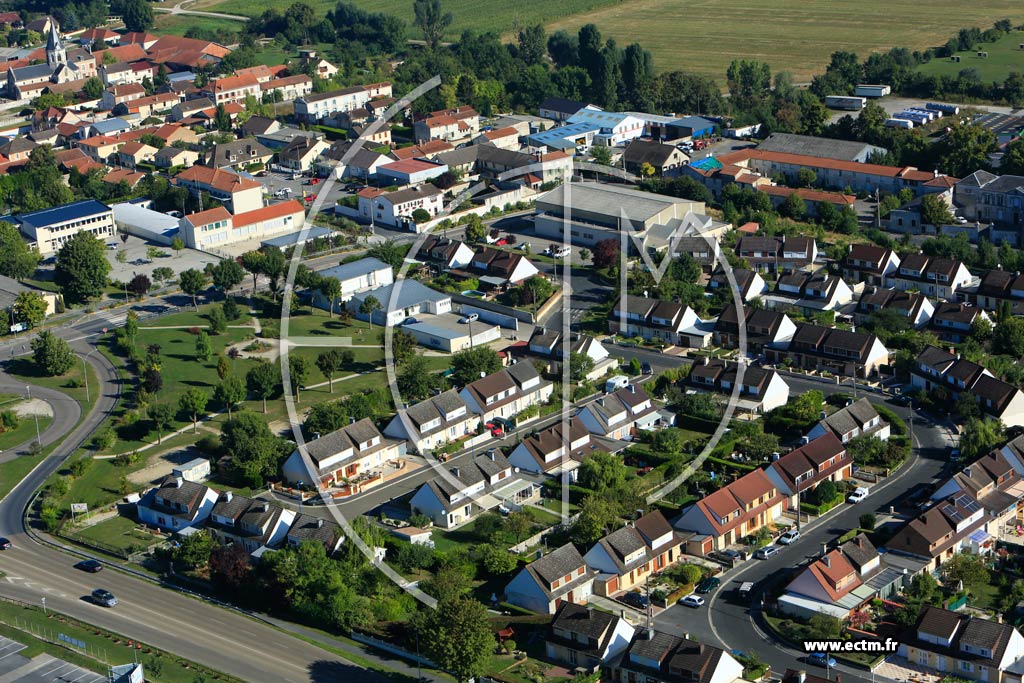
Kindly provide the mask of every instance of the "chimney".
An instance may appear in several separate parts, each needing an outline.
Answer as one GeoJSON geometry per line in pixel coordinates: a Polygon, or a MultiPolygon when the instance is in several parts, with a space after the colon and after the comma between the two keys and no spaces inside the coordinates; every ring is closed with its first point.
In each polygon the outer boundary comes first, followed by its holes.
{"type": "Polygon", "coordinates": [[[636,389],[635,385],[631,384],[629,384],[628,387],[629,392],[634,394],[636,393],[636,389]]]}
{"type": "Polygon", "coordinates": [[[183,478],[179,476],[175,476],[175,483],[174,481],[175,488],[181,488],[183,485],[183,478]]]}
{"type": "Polygon", "coordinates": [[[350,416],[350,425],[355,423],[356,421],[356,419],[355,418],[350,416]]]}
{"type": "Polygon", "coordinates": [[[450,469],[452,473],[457,479],[460,475],[460,469],[457,467],[454,467],[450,469]]]}
{"type": "Polygon", "coordinates": [[[703,356],[702,364],[706,367],[709,363],[709,356],[705,356],[707,355],[703,356]]]}
{"type": "Polygon", "coordinates": [[[316,522],[316,526],[318,529],[323,527],[325,521],[321,518],[317,518],[316,522]]]}
{"type": "Polygon", "coordinates": [[[222,500],[225,502],[231,502],[233,498],[233,493],[230,491],[224,491],[221,495],[222,500]]]}
{"type": "Polygon", "coordinates": [[[592,620],[593,616],[593,611],[594,613],[593,607],[588,605],[587,610],[587,618],[592,620]]]}
{"type": "Polygon", "coordinates": [[[654,632],[653,628],[648,628],[646,632],[646,639],[650,641],[651,639],[652,641],[654,636],[654,632]]]}
{"type": "Polygon", "coordinates": [[[827,554],[822,557],[822,562],[825,566],[826,567],[830,568],[830,558],[827,554]]]}
{"type": "Polygon", "coordinates": [[[806,681],[806,671],[802,670],[801,670],[797,672],[797,677],[798,683],[805,683],[806,681]]]}
{"type": "Polygon", "coordinates": [[[269,502],[265,501],[261,501],[257,504],[257,508],[259,511],[264,513],[269,511],[269,502]]]}

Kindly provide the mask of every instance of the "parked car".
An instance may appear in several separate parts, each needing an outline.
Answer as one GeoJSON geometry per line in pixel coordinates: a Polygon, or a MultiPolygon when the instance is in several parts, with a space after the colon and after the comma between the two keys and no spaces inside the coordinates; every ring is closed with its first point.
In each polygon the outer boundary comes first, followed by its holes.
{"type": "Polygon", "coordinates": [[[961,453],[959,448],[951,448],[949,451],[949,458],[948,456],[949,461],[954,463],[959,462],[961,453]]]}
{"type": "Polygon", "coordinates": [[[739,598],[744,600],[748,598],[753,590],[755,584],[752,582],[744,582],[738,589],[738,594],[739,598]]]}
{"type": "Polygon", "coordinates": [[[766,560],[779,553],[783,549],[779,546],[774,545],[770,545],[761,548],[754,553],[755,558],[766,560]]]}
{"type": "Polygon", "coordinates": [[[695,594],[691,594],[680,599],[678,604],[693,608],[698,608],[704,606],[705,602],[705,599],[695,594]]]}
{"type": "Polygon", "coordinates": [[[89,559],[78,562],[74,566],[74,568],[90,573],[96,573],[102,570],[102,564],[97,560],[93,559],[89,559]]]}
{"type": "Polygon", "coordinates": [[[493,421],[485,423],[485,427],[489,430],[492,437],[500,437],[504,436],[504,431],[501,425],[493,421]]]}
{"type": "Polygon", "coordinates": [[[869,492],[867,488],[863,487],[857,487],[856,490],[847,497],[847,503],[858,503],[863,501],[867,497],[869,492]]]}
{"type": "Polygon", "coordinates": [[[414,324],[418,322],[418,320],[414,317],[406,317],[402,322],[401,324],[404,325],[414,324]]]}
{"type": "Polygon", "coordinates": [[[118,603],[116,598],[110,591],[103,589],[97,589],[92,592],[91,597],[96,604],[107,607],[115,607],[118,603]]]}
{"type": "Polygon", "coordinates": [[[783,545],[788,545],[794,542],[800,538],[800,532],[794,529],[790,529],[779,536],[778,542],[783,545]]]}
{"type": "Polygon", "coordinates": [[[712,592],[718,588],[721,584],[720,578],[715,577],[707,577],[699,582],[696,587],[696,593],[703,594],[707,594],[712,592]]]}
{"type": "Polygon", "coordinates": [[[630,606],[641,610],[646,609],[649,605],[649,601],[648,597],[640,593],[635,592],[631,592],[621,596],[621,601],[630,606]]]}
{"type": "Polygon", "coordinates": [[[653,369],[651,365],[646,362],[642,362],[642,373],[645,375],[649,375],[653,374],[653,369]]]}
{"type": "Polygon", "coordinates": [[[0,537],[0,550],[6,550],[12,548],[12,543],[8,538],[4,537],[0,537]]]}
{"type": "Polygon", "coordinates": [[[806,658],[807,663],[814,665],[831,668],[835,667],[837,663],[835,659],[823,653],[811,653],[806,658]]]}
{"type": "Polygon", "coordinates": [[[475,313],[471,313],[471,314],[461,317],[458,322],[464,324],[475,322],[479,319],[479,315],[475,313]]]}

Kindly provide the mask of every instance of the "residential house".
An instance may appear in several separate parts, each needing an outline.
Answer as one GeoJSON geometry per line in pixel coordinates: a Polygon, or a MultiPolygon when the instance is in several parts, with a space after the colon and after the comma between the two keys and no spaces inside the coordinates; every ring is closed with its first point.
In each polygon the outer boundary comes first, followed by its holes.
{"type": "Polygon", "coordinates": [[[245,170],[248,166],[268,164],[273,157],[274,152],[253,139],[243,138],[229,142],[216,144],[205,152],[203,161],[204,165],[217,169],[245,170]]]}
{"type": "Polygon", "coordinates": [[[1024,177],[1013,175],[996,175],[982,170],[978,170],[955,183],[953,193],[955,203],[959,213],[968,220],[990,224],[994,224],[1002,230],[1019,232],[1024,225],[1024,177]]]}
{"type": "Polygon", "coordinates": [[[676,529],[692,532],[700,538],[700,548],[706,552],[713,550],[723,550],[773,523],[782,513],[786,497],[762,469],[756,469],[685,508],[674,524],[676,529]]]}
{"type": "Polygon", "coordinates": [[[433,234],[426,237],[415,257],[436,264],[443,270],[468,268],[472,262],[475,255],[474,249],[463,241],[433,234]]]}
{"type": "Polygon", "coordinates": [[[736,254],[747,262],[753,270],[776,273],[782,270],[797,270],[812,264],[817,260],[818,250],[814,238],[790,236],[772,237],[753,235],[741,236],[737,243],[736,254]]]}
{"type": "Polygon", "coordinates": [[[570,354],[580,354],[589,358],[594,363],[591,369],[585,376],[587,380],[595,381],[617,367],[617,361],[611,358],[609,353],[599,341],[591,336],[572,333],[566,338],[558,330],[550,330],[536,326],[526,348],[529,354],[549,359],[548,372],[556,374],[561,373],[563,362],[570,358],[570,354]]]}
{"type": "Polygon", "coordinates": [[[487,286],[509,287],[517,285],[540,272],[526,256],[522,254],[486,247],[481,247],[475,252],[468,269],[478,276],[482,285],[487,286]]]}
{"type": "Polygon", "coordinates": [[[853,460],[840,440],[834,434],[826,433],[813,439],[784,455],[770,465],[765,472],[780,493],[786,496],[785,509],[797,510],[803,493],[816,489],[824,481],[839,482],[850,478],[852,474],[853,460]]]}
{"type": "Polygon", "coordinates": [[[323,544],[329,556],[339,549],[345,538],[342,528],[334,521],[311,515],[298,513],[288,529],[285,541],[290,548],[298,548],[302,543],[311,541],[323,544]]]}
{"type": "Polygon", "coordinates": [[[297,136],[282,149],[278,152],[278,165],[293,171],[305,173],[311,170],[316,159],[329,148],[330,144],[320,138],[297,136]]]}
{"type": "MultiPolygon", "coordinates": [[[[758,272],[744,268],[732,268],[732,275],[742,303],[749,303],[754,299],[758,299],[770,290],[768,285],[758,272]]],[[[732,292],[733,287],[728,275],[723,269],[719,268],[713,272],[707,287],[712,290],[719,289],[732,292]]]]}
{"type": "Polygon", "coordinates": [[[910,327],[915,328],[920,328],[926,325],[930,321],[935,309],[931,301],[921,293],[891,289],[881,289],[876,286],[871,286],[862,293],[854,313],[855,321],[859,326],[872,319],[882,311],[891,311],[901,317],[905,317],[910,327]]]}
{"type": "Polygon", "coordinates": [[[376,188],[367,187],[357,192],[359,217],[368,220],[373,224],[380,224],[404,228],[421,232],[411,214],[421,209],[432,217],[443,211],[443,192],[430,184],[387,192],[376,188]]]}
{"type": "Polygon", "coordinates": [[[176,167],[181,167],[186,168],[194,164],[199,162],[200,157],[199,153],[190,149],[183,149],[169,146],[161,149],[154,156],[153,164],[160,169],[168,169],[176,167]]]}
{"type": "Polygon", "coordinates": [[[175,122],[194,117],[198,113],[210,110],[215,108],[214,102],[210,99],[205,97],[191,100],[186,100],[172,107],[170,120],[175,122]]]}
{"type": "Polygon", "coordinates": [[[10,162],[28,161],[32,151],[38,146],[38,144],[23,137],[13,137],[4,141],[0,146],[0,154],[10,162]]]}
{"type": "Polygon", "coordinates": [[[958,300],[964,300],[988,311],[997,311],[1005,301],[1011,306],[1011,312],[1016,315],[1024,314],[1024,274],[997,269],[993,269],[986,272],[981,278],[977,286],[962,287],[958,292],[958,300]]]}
{"type": "Polygon", "coordinates": [[[408,442],[411,451],[422,454],[428,453],[449,443],[475,434],[480,422],[480,416],[470,411],[466,403],[455,389],[450,389],[442,393],[400,410],[384,429],[385,435],[408,442]]]}
{"type": "Polygon", "coordinates": [[[155,487],[144,493],[136,506],[136,514],[141,523],[170,531],[179,531],[202,524],[209,516],[217,500],[217,492],[200,483],[188,481],[180,477],[168,475],[155,487]]]}
{"type": "Polygon", "coordinates": [[[894,533],[885,546],[889,552],[913,557],[924,563],[923,571],[933,571],[956,554],[964,551],[976,554],[986,554],[994,547],[993,538],[987,529],[990,519],[983,507],[965,493],[950,497],[937,503],[912,519],[894,533]]]}
{"type": "Polygon", "coordinates": [[[825,614],[844,621],[875,598],[889,599],[909,582],[907,576],[897,569],[882,566],[879,553],[863,533],[825,554],[802,569],[788,585],[778,601],[779,609],[786,614],[807,620],[817,614],[825,614]]]}
{"type": "MultiPolygon", "coordinates": [[[[796,332],[796,326],[786,314],[780,311],[754,308],[750,306],[743,306],[743,325],[745,329],[747,354],[759,354],[769,345],[783,345],[789,342],[796,332]]],[[[713,338],[715,345],[730,349],[740,348],[740,323],[737,306],[730,303],[725,306],[715,322],[713,338]]]]}
{"type": "Polygon", "coordinates": [[[413,129],[416,142],[424,142],[432,140],[439,140],[452,141],[469,139],[478,134],[480,128],[479,121],[479,114],[468,104],[451,109],[431,112],[420,120],[414,122],[413,129]]]}
{"type": "Polygon", "coordinates": [[[129,189],[135,189],[139,183],[146,177],[146,174],[129,168],[115,168],[104,175],[102,181],[111,185],[119,185],[124,182],[129,189]]]}
{"type": "Polygon", "coordinates": [[[321,488],[328,488],[350,480],[357,480],[380,472],[403,454],[400,442],[385,438],[377,429],[371,420],[364,418],[327,435],[317,438],[299,447],[287,458],[282,466],[282,476],[293,484],[305,483],[312,486],[311,477],[317,477],[316,485],[321,488]],[[302,452],[307,455],[314,471],[309,472],[302,452]]]}
{"type": "Polygon", "coordinates": [[[583,558],[572,543],[568,543],[532,562],[518,572],[505,588],[506,601],[511,604],[540,614],[554,614],[562,603],[585,605],[591,596],[595,572],[588,569],[583,558]]]}
{"type": "Polygon", "coordinates": [[[623,153],[623,163],[627,171],[639,176],[645,175],[645,165],[650,167],[653,174],[660,176],[676,175],[679,169],[689,163],[689,157],[679,149],[673,145],[638,139],[633,139],[629,143],[623,153]]]}
{"type": "Polygon", "coordinates": [[[125,144],[118,149],[115,155],[115,159],[117,164],[125,168],[134,169],[140,164],[150,164],[154,161],[155,155],[158,150],[154,147],[138,141],[133,141],[125,144]]]}
{"type": "Polygon", "coordinates": [[[900,265],[900,257],[891,249],[868,244],[851,244],[847,253],[840,264],[842,276],[847,282],[862,283],[879,287],[892,287],[894,280],[894,276],[900,265]]]}
{"type": "Polygon", "coordinates": [[[72,237],[80,232],[86,232],[105,242],[115,236],[115,227],[112,208],[95,200],[87,199],[68,204],[14,216],[12,221],[37,249],[42,257],[46,258],[54,254],[72,237]]]}
{"type": "Polygon", "coordinates": [[[289,102],[309,96],[313,91],[313,81],[307,74],[296,74],[288,76],[277,77],[269,81],[260,83],[261,101],[264,94],[273,97],[275,102],[289,102]]]}
{"type": "Polygon", "coordinates": [[[198,249],[207,249],[281,234],[299,232],[304,224],[305,214],[302,204],[296,200],[288,200],[261,208],[232,215],[225,209],[221,207],[187,215],[181,220],[181,235],[188,247],[198,249]]]}
{"type": "Polygon", "coordinates": [[[337,115],[362,107],[371,100],[380,97],[390,97],[392,93],[392,85],[388,82],[377,83],[352,87],[321,93],[313,93],[300,98],[294,101],[294,110],[296,118],[302,123],[330,123],[337,115]]]}
{"type": "Polygon", "coordinates": [[[430,518],[435,526],[446,529],[454,528],[470,520],[480,511],[497,507],[500,501],[494,496],[485,493],[499,483],[512,480],[512,469],[504,455],[495,448],[473,460],[448,469],[443,475],[430,480],[419,487],[408,502],[413,514],[422,514],[430,518]]]}
{"type": "Polygon", "coordinates": [[[790,342],[767,346],[764,350],[769,363],[778,364],[788,361],[798,368],[829,371],[844,376],[871,377],[889,362],[889,352],[877,337],[872,334],[825,327],[807,323],[798,324],[790,342]]]}
{"type": "Polygon", "coordinates": [[[780,185],[758,184],[754,188],[768,195],[772,207],[778,211],[793,194],[803,203],[806,216],[813,218],[820,215],[822,205],[828,204],[838,211],[847,210],[853,210],[856,200],[856,196],[836,192],[832,192],[806,188],[792,188],[780,185]]]}
{"type": "Polygon", "coordinates": [[[844,445],[852,439],[861,436],[870,436],[884,441],[888,440],[890,433],[890,425],[883,420],[872,403],[866,398],[862,398],[824,417],[806,436],[811,440],[830,433],[837,437],[844,445]]]}
{"type": "Polygon", "coordinates": [[[635,630],[623,617],[564,601],[558,608],[547,632],[545,643],[547,659],[568,666],[572,671],[581,669],[594,673],[604,664],[621,653],[630,644],[635,630]]]}
{"type": "Polygon", "coordinates": [[[473,144],[488,144],[505,149],[518,150],[520,146],[520,133],[516,128],[512,126],[483,131],[480,135],[473,140],[473,144]]]}
{"type": "Polygon", "coordinates": [[[763,414],[786,404],[790,396],[790,387],[776,370],[750,365],[744,365],[742,379],[737,390],[737,382],[740,368],[738,362],[704,357],[703,362],[699,361],[692,366],[690,373],[685,381],[687,387],[699,391],[712,392],[729,396],[730,400],[736,395],[736,410],[753,414],[763,414]]]}
{"type": "Polygon", "coordinates": [[[599,595],[611,596],[621,591],[629,591],[642,585],[652,575],[662,572],[683,558],[684,551],[681,547],[684,541],[682,534],[674,530],[660,510],[655,510],[600,539],[583,557],[588,567],[599,572],[594,582],[594,592],[599,595]]]}
{"type": "Polygon", "coordinates": [[[105,89],[101,99],[101,105],[104,109],[113,110],[116,106],[140,99],[146,96],[146,92],[142,85],[137,83],[128,83],[123,85],[114,85],[105,89]]]}
{"type": "Polygon", "coordinates": [[[733,656],[718,647],[658,631],[638,630],[631,643],[622,655],[607,666],[608,680],[612,683],[731,683],[742,678],[743,666],[733,656]]]}
{"type": "Polygon", "coordinates": [[[915,289],[929,297],[935,297],[955,302],[958,289],[969,284],[972,279],[971,273],[960,260],[929,256],[920,253],[906,256],[901,261],[894,277],[895,288],[902,290],[915,289]]]}
{"type": "Polygon", "coordinates": [[[566,421],[559,421],[550,427],[525,437],[512,451],[508,457],[509,463],[523,471],[538,474],[544,474],[561,479],[566,478],[575,482],[576,472],[581,462],[599,447],[589,431],[580,420],[571,417],[566,421]]]}
{"type": "Polygon", "coordinates": [[[1007,426],[1024,425],[1024,394],[1018,388],[995,377],[984,367],[939,348],[929,346],[916,357],[911,372],[911,386],[937,394],[941,400],[951,399],[955,401],[962,392],[968,392],[976,398],[983,412],[999,419],[1007,426]]]}
{"type": "Polygon", "coordinates": [[[263,187],[259,182],[246,178],[227,170],[195,165],[182,171],[172,178],[172,184],[187,188],[194,196],[199,196],[202,192],[206,192],[229,208],[232,213],[237,214],[252,211],[263,208],[263,187]]]}
{"type": "Polygon", "coordinates": [[[979,683],[999,683],[1019,680],[1021,664],[1024,657],[1024,638],[1015,626],[974,615],[950,611],[929,605],[924,608],[916,624],[899,636],[898,656],[910,664],[963,680],[975,681],[979,683]]]}
{"type": "MultiPolygon", "coordinates": [[[[451,312],[451,296],[432,289],[415,280],[403,279],[396,283],[378,286],[372,289],[355,292],[346,303],[346,308],[358,319],[365,321],[372,320],[373,324],[383,326],[392,326],[407,322],[407,317],[427,314],[437,316],[451,312]],[[370,316],[359,311],[362,304],[369,296],[373,296],[381,305],[381,309],[374,311],[370,316]]],[[[414,326],[409,323],[402,326],[408,331],[414,326]]]]}
{"type": "Polygon", "coordinates": [[[703,235],[685,235],[683,236],[670,238],[669,243],[670,254],[672,258],[677,258],[683,255],[687,255],[700,265],[705,272],[711,272],[718,264],[721,254],[719,240],[713,237],[708,238],[703,235]]]}
{"type": "Polygon", "coordinates": [[[794,307],[808,314],[826,311],[836,312],[853,301],[854,293],[850,286],[841,278],[822,271],[811,273],[804,271],[780,273],[774,292],[764,297],[764,304],[770,308],[781,308],[785,310],[794,307]]]}
{"type": "Polygon", "coordinates": [[[710,345],[713,334],[713,327],[701,320],[693,309],[686,305],[674,302],[631,295],[626,295],[619,298],[611,310],[608,324],[610,333],[630,337],[641,337],[646,340],[660,342],[665,346],[678,346],[692,348],[704,348],[710,345]]]}
{"type": "Polygon", "coordinates": [[[940,302],[935,308],[930,320],[930,329],[940,340],[957,344],[967,340],[976,322],[981,321],[990,325],[994,322],[984,310],[971,304],[944,302],[940,302]]]}
{"type": "Polygon", "coordinates": [[[222,545],[240,544],[249,554],[258,553],[261,548],[274,549],[282,546],[285,542],[288,531],[295,517],[294,512],[272,504],[266,500],[249,498],[226,491],[220,494],[217,502],[213,507],[206,525],[217,542],[222,545]]]}
{"type": "Polygon", "coordinates": [[[354,152],[350,151],[354,142],[346,140],[333,143],[330,147],[321,154],[314,164],[314,170],[316,174],[322,177],[332,176],[339,179],[356,179],[368,184],[371,178],[375,178],[379,167],[391,162],[389,157],[361,146],[354,152]]]}
{"type": "Polygon", "coordinates": [[[459,393],[470,411],[480,416],[483,422],[489,422],[494,418],[513,419],[521,412],[529,407],[545,403],[552,395],[554,388],[552,383],[542,379],[531,362],[519,362],[466,385],[459,393]]]}
{"type": "Polygon", "coordinates": [[[573,100],[559,97],[549,97],[540,103],[539,108],[539,116],[546,119],[550,119],[559,122],[563,122],[583,108],[591,105],[573,100]]]}
{"type": "Polygon", "coordinates": [[[1021,496],[1024,491],[1024,484],[1008,458],[999,450],[993,450],[979,458],[940,484],[931,497],[934,502],[962,495],[967,495],[978,503],[992,520],[989,528],[998,529],[1005,525],[1018,523],[1021,496]]]}
{"type": "Polygon", "coordinates": [[[675,416],[658,408],[643,388],[631,384],[626,387],[605,395],[583,407],[576,416],[589,431],[597,435],[613,439],[620,439],[633,434],[635,430],[648,430],[658,425],[671,426],[674,422],[675,416]]]}

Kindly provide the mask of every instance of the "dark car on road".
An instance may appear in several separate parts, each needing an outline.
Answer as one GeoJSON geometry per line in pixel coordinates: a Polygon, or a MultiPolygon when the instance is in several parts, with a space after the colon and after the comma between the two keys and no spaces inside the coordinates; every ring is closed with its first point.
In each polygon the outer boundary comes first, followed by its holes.
{"type": "Polygon", "coordinates": [[[0,550],[6,550],[12,548],[12,543],[8,538],[4,537],[0,537],[0,550]]]}
{"type": "Polygon", "coordinates": [[[92,559],[81,561],[74,565],[75,568],[89,573],[96,573],[102,570],[102,565],[98,560],[92,559]]]}
{"type": "Polygon", "coordinates": [[[621,597],[621,601],[628,605],[637,609],[646,609],[649,604],[649,599],[643,594],[634,592],[630,592],[621,597]]]}
{"type": "Polygon", "coordinates": [[[698,583],[695,590],[699,594],[707,594],[712,592],[718,588],[721,584],[720,578],[712,577],[707,577],[698,583]]]}

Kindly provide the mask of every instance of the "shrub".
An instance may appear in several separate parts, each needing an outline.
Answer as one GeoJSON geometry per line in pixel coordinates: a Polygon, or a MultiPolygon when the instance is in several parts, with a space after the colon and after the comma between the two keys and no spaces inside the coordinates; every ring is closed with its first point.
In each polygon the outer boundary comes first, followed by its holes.
{"type": "Polygon", "coordinates": [[[93,459],[89,457],[83,457],[76,460],[71,464],[70,469],[71,475],[77,478],[82,476],[93,464],[93,459]]]}
{"type": "Polygon", "coordinates": [[[221,451],[222,445],[219,437],[212,434],[206,434],[196,442],[195,447],[202,453],[208,455],[219,455],[221,451]]]}
{"type": "Polygon", "coordinates": [[[0,415],[0,420],[5,430],[18,428],[19,420],[17,414],[12,410],[4,410],[0,415]]]}

